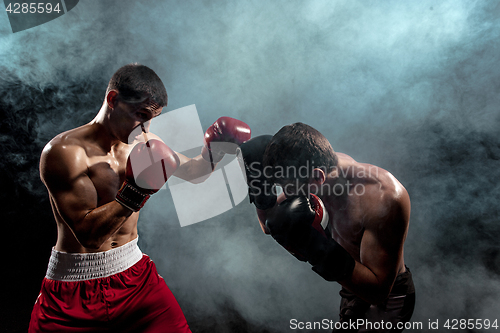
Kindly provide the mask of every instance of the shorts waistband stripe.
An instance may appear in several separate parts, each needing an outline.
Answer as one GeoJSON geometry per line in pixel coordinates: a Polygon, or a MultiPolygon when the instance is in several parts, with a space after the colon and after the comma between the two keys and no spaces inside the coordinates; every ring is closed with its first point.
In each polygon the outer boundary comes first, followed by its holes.
{"type": "Polygon", "coordinates": [[[52,250],[46,274],[47,279],[63,281],[81,281],[106,277],[119,273],[129,268],[139,261],[143,255],[137,244],[139,238],[137,238],[117,248],[102,252],[94,253],[68,253],[52,250]]]}

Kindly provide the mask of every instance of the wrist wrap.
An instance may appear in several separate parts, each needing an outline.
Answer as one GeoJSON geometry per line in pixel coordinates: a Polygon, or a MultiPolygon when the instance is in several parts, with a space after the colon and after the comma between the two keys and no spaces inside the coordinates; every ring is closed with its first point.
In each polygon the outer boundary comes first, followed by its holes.
{"type": "Polygon", "coordinates": [[[135,212],[139,211],[150,197],[150,195],[142,192],[136,187],[128,182],[128,180],[125,180],[118,192],[116,196],[115,200],[119,203],[135,212]]]}

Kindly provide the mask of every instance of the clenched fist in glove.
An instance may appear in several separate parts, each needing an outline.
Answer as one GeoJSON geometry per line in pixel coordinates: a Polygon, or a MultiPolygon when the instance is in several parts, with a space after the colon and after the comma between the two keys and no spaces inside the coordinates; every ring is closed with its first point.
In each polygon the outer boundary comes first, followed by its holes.
{"type": "Polygon", "coordinates": [[[279,204],[268,218],[266,222],[266,225],[274,239],[300,260],[307,261],[313,266],[312,269],[326,280],[331,281],[339,281],[349,277],[354,269],[355,262],[348,252],[332,238],[325,230],[328,222],[327,213],[322,202],[317,196],[310,194],[310,198],[303,196],[297,196],[288,198],[279,204]]]}
{"type": "Polygon", "coordinates": [[[178,156],[164,143],[158,140],[153,139],[143,143],[138,143],[131,151],[127,160],[126,171],[126,178],[118,192],[116,197],[116,201],[128,208],[136,212],[142,208],[147,200],[163,186],[178,167],[180,163],[178,156]]]}
{"type": "Polygon", "coordinates": [[[250,139],[251,135],[250,127],[245,123],[239,120],[229,117],[221,117],[208,128],[204,137],[204,146],[201,153],[204,159],[214,164],[220,162],[226,153],[231,154],[235,154],[238,146],[250,139]]]}

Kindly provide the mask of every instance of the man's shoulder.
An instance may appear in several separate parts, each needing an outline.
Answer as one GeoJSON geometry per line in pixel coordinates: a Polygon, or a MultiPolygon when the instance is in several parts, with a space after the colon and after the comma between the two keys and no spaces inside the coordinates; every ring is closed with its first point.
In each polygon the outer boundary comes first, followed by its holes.
{"type": "Polygon", "coordinates": [[[40,172],[43,181],[46,176],[56,173],[62,176],[67,173],[80,172],[80,169],[86,169],[87,162],[86,145],[85,138],[83,135],[81,127],[59,134],[49,141],[43,149],[40,159],[40,172]]]}
{"type": "Polygon", "coordinates": [[[401,204],[401,202],[408,194],[406,189],[393,174],[383,168],[377,167],[378,174],[377,177],[380,184],[379,186],[384,198],[388,204],[401,204]]]}
{"type": "Polygon", "coordinates": [[[42,151],[42,155],[49,153],[69,154],[76,153],[84,151],[86,147],[89,143],[87,138],[89,130],[89,125],[85,125],[61,133],[57,135],[48,142],[42,151]]]}
{"type": "Polygon", "coordinates": [[[60,134],[47,143],[42,152],[41,159],[47,158],[51,159],[70,158],[75,158],[80,157],[81,154],[85,154],[84,144],[77,138],[66,135],[64,134],[60,134]]]}
{"type": "Polygon", "coordinates": [[[404,186],[389,172],[381,168],[377,167],[378,173],[375,178],[377,182],[367,188],[367,199],[373,203],[372,205],[368,205],[372,210],[370,214],[377,223],[384,221],[391,225],[402,222],[407,223],[409,219],[410,209],[410,201],[408,193],[404,186]]]}

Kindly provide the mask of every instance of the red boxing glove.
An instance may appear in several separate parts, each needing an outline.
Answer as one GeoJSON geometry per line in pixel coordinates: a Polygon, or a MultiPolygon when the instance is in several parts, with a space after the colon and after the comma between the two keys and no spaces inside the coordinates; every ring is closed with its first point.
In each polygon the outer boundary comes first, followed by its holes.
{"type": "Polygon", "coordinates": [[[204,137],[204,146],[201,153],[204,159],[212,163],[217,163],[223,158],[226,153],[235,154],[238,146],[250,139],[251,135],[250,127],[245,123],[239,120],[229,117],[221,117],[208,128],[204,137]]]}
{"type": "Polygon", "coordinates": [[[150,140],[145,143],[138,143],[131,151],[127,160],[126,173],[126,178],[118,192],[116,197],[116,201],[128,208],[136,212],[142,208],[151,195],[155,193],[166,183],[168,179],[175,171],[180,163],[178,156],[165,144],[158,140],[150,140]]]}
{"type": "Polygon", "coordinates": [[[311,225],[324,236],[328,238],[331,237],[331,233],[329,225],[329,215],[321,199],[315,195],[311,193],[310,198],[311,207],[315,212],[315,217],[311,225]]]}

